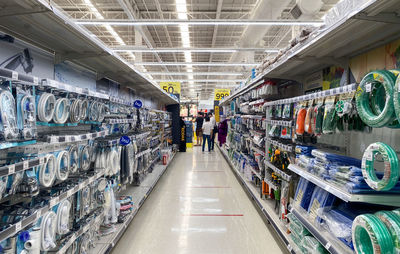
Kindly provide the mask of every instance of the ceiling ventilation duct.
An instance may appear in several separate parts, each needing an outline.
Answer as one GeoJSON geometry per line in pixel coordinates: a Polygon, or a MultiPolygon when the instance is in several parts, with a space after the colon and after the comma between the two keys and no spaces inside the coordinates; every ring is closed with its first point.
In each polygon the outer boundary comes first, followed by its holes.
{"type": "Polygon", "coordinates": [[[290,12],[294,19],[298,19],[300,18],[304,19],[307,18],[311,19],[319,12],[323,5],[323,4],[322,0],[297,0],[295,5],[290,12]]]}

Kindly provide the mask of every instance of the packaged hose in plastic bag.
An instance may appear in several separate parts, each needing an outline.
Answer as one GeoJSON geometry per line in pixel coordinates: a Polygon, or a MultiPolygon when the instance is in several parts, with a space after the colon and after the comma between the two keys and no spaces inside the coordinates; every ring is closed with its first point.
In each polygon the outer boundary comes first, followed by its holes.
{"type": "Polygon", "coordinates": [[[327,251],[315,237],[311,236],[304,236],[302,240],[302,245],[303,247],[306,251],[306,253],[313,254],[323,254],[328,253],[327,251]]]}
{"type": "Polygon", "coordinates": [[[306,132],[311,135],[314,133],[314,129],[312,128],[312,124],[313,118],[312,120],[314,113],[314,106],[309,106],[307,109],[305,120],[305,132],[306,132]]]}
{"type": "Polygon", "coordinates": [[[394,107],[393,96],[395,88],[395,76],[392,72],[381,70],[383,71],[373,71],[367,74],[362,80],[357,90],[356,97],[356,105],[358,113],[363,122],[369,126],[377,128],[386,126],[393,122],[394,118],[393,117],[395,113],[394,107]],[[381,112],[374,112],[374,109],[372,108],[371,101],[375,101],[375,99],[384,100],[384,106],[381,110],[381,112]],[[373,90],[378,89],[381,85],[385,91],[385,97],[380,97],[374,98],[373,90]]]}
{"type": "Polygon", "coordinates": [[[305,119],[307,112],[306,108],[302,107],[301,107],[297,109],[296,116],[296,134],[299,135],[303,135],[305,131],[305,119]]]}
{"type": "Polygon", "coordinates": [[[287,119],[292,119],[292,105],[290,104],[286,104],[283,106],[282,117],[282,118],[287,119]]]}
{"type": "Polygon", "coordinates": [[[361,167],[361,160],[354,158],[346,156],[336,154],[323,151],[324,150],[316,149],[312,150],[312,156],[319,158],[321,160],[325,161],[334,162],[338,164],[345,165],[353,166],[357,167],[361,167]]]}
{"type": "Polygon", "coordinates": [[[324,103],[324,99],[322,98],[317,100],[317,104],[314,108],[314,112],[312,120],[312,127],[314,134],[318,136],[322,134],[323,121],[324,117],[325,107],[323,103],[324,103]]]}
{"type": "Polygon", "coordinates": [[[290,221],[289,227],[291,231],[291,232],[297,234],[295,235],[301,237],[305,236],[310,235],[310,233],[304,225],[298,220],[296,216],[290,213],[287,216],[287,217],[290,221]]]}
{"type": "Polygon", "coordinates": [[[347,246],[352,247],[352,226],[354,218],[346,214],[339,210],[333,209],[329,207],[321,209],[317,211],[319,216],[324,220],[322,226],[333,235],[346,244],[347,246]]]}
{"type": "Polygon", "coordinates": [[[313,146],[296,145],[295,149],[295,153],[297,154],[311,156],[311,151],[317,148],[313,146]]]}
{"type": "Polygon", "coordinates": [[[389,190],[394,187],[397,183],[399,179],[399,175],[398,160],[396,152],[389,146],[380,142],[370,144],[364,153],[362,161],[362,172],[365,180],[368,185],[373,189],[379,191],[384,191],[389,190]],[[377,176],[374,167],[374,161],[377,154],[381,155],[384,161],[385,168],[383,177],[380,180],[377,176]]]}
{"type": "Polygon", "coordinates": [[[324,190],[319,187],[315,187],[311,198],[310,203],[308,210],[311,221],[315,221],[316,224],[321,224],[323,219],[318,216],[318,209],[319,209],[332,206],[332,205],[336,198],[335,196],[324,190]]]}
{"type": "Polygon", "coordinates": [[[355,250],[357,254],[372,253],[394,253],[394,246],[391,234],[383,222],[377,217],[371,214],[366,214],[357,216],[353,223],[352,228],[352,239],[355,250]]]}
{"type": "Polygon", "coordinates": [[[316,186],[314,184],[303,178],[301,178],[298,184],[295,195],[294,199],[294,203],[299,206],[300,206],[305,209],[308,209],[313,192],[316,186]]]}

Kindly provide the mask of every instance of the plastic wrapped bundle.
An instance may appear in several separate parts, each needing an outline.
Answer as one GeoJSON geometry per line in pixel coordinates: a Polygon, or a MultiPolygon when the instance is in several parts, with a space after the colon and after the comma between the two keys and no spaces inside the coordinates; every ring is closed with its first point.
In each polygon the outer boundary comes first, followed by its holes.
{"type": "Polygon", "coordinates": [[[348,246],[352,248],[353,247],[352,242],[352,226],[354,218],[346,214],[339,210],[334,209],[330,210],[320,209],[318,212],[319,216],[324,220],[323,227],[333,234],[336,237],[343,242],[348,246]]]}
{"type": "Polygon", "coordinates": [[[317,149],[313,146],[307,146],[297,145],[295,148],[296,155],[297,154],[311,156],[311,154],[312,150],[317,149]]]}
{"type": "Polygon", "coordinates": [[[316,224],[320,224],[322,223],[322,219],[318,216],[318,209],[331,206],[334,202],[336,197],[328,192],[324,190],[319,187],[315,187],[311,198],[310,203],[308,210],[311,220],[315,220],[316,224]]]}
{"type": "Polygon", "coordinates": [[[301,178],[298,184],[295,195],[294,199],[295,201],[294,202],[295,204],[300,206],[305,209],[308,209],[310,202],[311,197],[313,193],[315,186],[314,184],[310,182],[303,178],[301,178]]]}
{"type": "Polygon", "coordinates": [[[343,165],[347,165],[352,166],[361,167],[361,160],[354,158],[340,155],[326,152],[318,149],[312,150],[312,152],[313,156],[318,158],[323,161],[328,161],[337,163],[343,165]]]}
{"type": "Polygon", "coordinates": [[[296,216],[290,213],[287,215],[287,219],[288,217],[290,221],[289,227],[292,233],[296,233],[295,234],[300,237],[306,236],[311,234],[310,233],[304,226],[296,217],[296,216]]]}
{"type": "Polygon", "coordinates": [[[322,246],[318,240],[312,236],[305,236],[302,240],[302,245],[303,247],[306,251],[306,253],[311,254],[321,254],[328,253],[326,249],[322,246]]]}
{"type": "Polygon", "coordinates": [[[313,158],[304,155],[300,155],[297,159],[297,163],[296,164],[303,168],[308,170],[308,169],[311,164],[311,159],[313,158]]]}
{"type": "Polygon", "coordinates": [[[394,246],[396,250],[396,253],[400,253],[400,218],[396,213],[389,211],[381,211],[374,214],[386,225],[386,226],[391,234],[394,246]]]}

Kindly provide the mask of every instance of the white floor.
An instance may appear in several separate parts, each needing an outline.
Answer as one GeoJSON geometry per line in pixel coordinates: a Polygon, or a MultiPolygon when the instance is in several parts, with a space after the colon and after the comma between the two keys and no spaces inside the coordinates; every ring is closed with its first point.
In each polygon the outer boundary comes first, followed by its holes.
{"type": "Polygon", "coordinates": [[[178,153],[169,167],[126,231],[122,238],[114,248],[113,253],[118,254],[134,253],[145,254],[171,253],[198,254],[247,253],[251,254],[264,253],[284,253],[245,192],[239,184],[225,160],[218,150],[211,153],[202,153],[198,146],[185,153],[178,153]]]}

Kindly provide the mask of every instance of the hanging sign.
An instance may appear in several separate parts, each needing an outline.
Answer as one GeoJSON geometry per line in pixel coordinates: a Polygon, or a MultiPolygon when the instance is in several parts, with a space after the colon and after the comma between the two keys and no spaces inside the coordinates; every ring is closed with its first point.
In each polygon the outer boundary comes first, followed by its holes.
{"type": "Polygon", "coordinates": [[[160,82],[160,87],[166,92],[170,94],[180,94],[181,92],[181,83],[179,82],[160,82]]]}
{"type": "Polygon", "coordinates": [[[135,100],[133,106],[138,109],[142,108],[143,104],[144,103],[140,100],[135,100]]]}
{"type": "Polygon", "coordinates": [[[122,136],[120,139],[120,144],[125,146],[129,144],[131,141],[129,137],[127,136],[122,136]]]}
{"type": "Polygon", "coordinates": [[[226,97],[230,95],[230,89],[214,89],[214,95],[215,93],[214,99],[215,101],[219,101],[226,97]]]}

